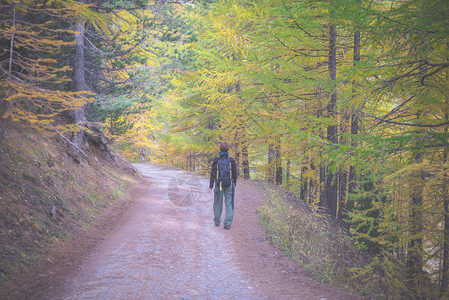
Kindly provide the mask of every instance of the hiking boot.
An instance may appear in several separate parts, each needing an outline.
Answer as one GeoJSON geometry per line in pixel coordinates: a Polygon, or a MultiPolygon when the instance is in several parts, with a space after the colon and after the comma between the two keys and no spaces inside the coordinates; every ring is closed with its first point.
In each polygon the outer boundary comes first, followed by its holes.
{"type": "Polygon", "coordinates": [[[220,223],[215,223],[215,226],[218,227],[220,226],[220,223]]]}
{"type": "Polygon", "coordinates": [[[229,230],[230,228],[230,226],[229,225],[225,225],[224,228],[224,229],[229,230]]]}

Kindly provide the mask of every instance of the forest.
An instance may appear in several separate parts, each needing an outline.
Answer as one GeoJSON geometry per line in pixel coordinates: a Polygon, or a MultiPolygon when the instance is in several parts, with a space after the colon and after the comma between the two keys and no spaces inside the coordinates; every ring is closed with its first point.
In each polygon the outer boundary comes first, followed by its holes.
{"type": "Polygon", "coordinates": [[[320,1],[256,0],[150,1],[102,0],[98,1],[52,0],[3,0],[0,6],[0,144],[8,128],[34,128],[46,135],[63,136],[70,148],[70,156],[80,163],[84,158],[82,139],[90,140],[106,151],[113,146],[129,160],[167,164],[207,175],[212,160],[217,154],[219,141],[227,141],[231,146],[230,155],[236,159],[240,178],[265,180],[294,194],[317,214],[325,214],[342,222],[359,249],[369,256],[368,264],[351,270],[355,280],[374,282],[389,299],[429,299],[428,286],[437,291],[439,299],[449,299],[449,2],[442,0],[396,0],[384,1],[348,0],[320,1]]]}

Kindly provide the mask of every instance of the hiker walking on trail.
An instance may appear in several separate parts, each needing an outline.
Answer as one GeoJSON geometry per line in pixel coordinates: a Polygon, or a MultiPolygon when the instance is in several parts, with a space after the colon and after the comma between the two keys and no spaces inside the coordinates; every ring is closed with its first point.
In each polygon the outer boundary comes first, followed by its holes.
{"type": "Polygon", "coordinates": [[[220,155],[213,160],[210,178],[209,193],[211,193],[215,182],[214,197],[214,202],[213,206],[214,212],[214,218],[215,226],[220,226],[223,207],[223,195],[225,199],[225,211],[226,215],[224,221],[224,229],[229,230],[233,220],[234,210],[234,202],[235,188],[237,180],[237,169],[235,160],[228,155],[229,145],[225,141],[220,144],[220,155]]]}

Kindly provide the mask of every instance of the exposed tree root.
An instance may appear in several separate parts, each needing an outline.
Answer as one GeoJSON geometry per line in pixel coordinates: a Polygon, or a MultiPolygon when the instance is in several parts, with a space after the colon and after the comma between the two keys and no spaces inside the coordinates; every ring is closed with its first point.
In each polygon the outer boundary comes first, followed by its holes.
{"type": "Polygon", "coordinates": [[[101,129],[97,128],[99,127],[90,123],[86,123],[85,126],[89,129],[88,131],[84,131],[84,137],[87,142],[92,145],[97,147],[103,152],[108,154],[110,158],[114,161],[116,161],[116,157],[114,153],[114,150],[108,145],[111,144],[111,140],[105,136],[101,129]]]}

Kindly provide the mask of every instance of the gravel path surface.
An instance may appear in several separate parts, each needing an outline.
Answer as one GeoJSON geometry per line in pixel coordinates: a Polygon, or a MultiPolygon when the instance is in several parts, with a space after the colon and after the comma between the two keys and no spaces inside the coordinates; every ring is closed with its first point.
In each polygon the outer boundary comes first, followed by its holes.
{"type": "Polygon", "coordinates": [[[80,234],[74,239],[55,247],[40,261],[23,273],[0,293],[0,299],[170,299],[314,299],[318,300],[349,299],[361,299],[351,293],[328,284],[315,281],[311,273],[283,255],[281,251],[267,240],[265,233],[258,222],[256,208],[263,203],[264,188],[260,182],[239,180],[236,190],[234,222],[229,230],[214,226],[212,205],[213,195],[207,193],[208,179],[166,166],[135,164],[135,166],[147,179],[136,187],[132,200],[117,206],[97,218],[93,227],[80,234]]]}
{"type": "Polygon", "coordinates": [[[211,196],[206,193],[209,181],[191,174],[162,166],[136,164],[135,166],[143,175],[151,178],[151,183],[146,194],[137,201],[129,212],[130,216],[127,221],[114,232],[90,254],[69,284],[68,293],[63,299],[164,299],[168,298],[179,299],[246,299],[263,298],[249,282],[249,276],[234,263],[237,260],[229,232],[220,227],[213,226],[213,220],[211,196]]]}

